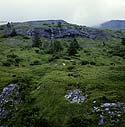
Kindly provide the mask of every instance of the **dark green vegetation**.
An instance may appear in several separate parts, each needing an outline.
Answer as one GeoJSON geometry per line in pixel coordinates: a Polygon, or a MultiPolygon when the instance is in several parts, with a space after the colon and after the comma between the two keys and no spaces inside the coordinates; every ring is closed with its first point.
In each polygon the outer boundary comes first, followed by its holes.
{"type": "MultiPolygon", "coordinates": [[[[14,111],[5,119],[0,121],[4,125],[8,125],[14,127],[98,127],[99,114],[92,112],[93,101],[97,100],[98,104],[109,102],[120,102],[125,103],[125,47],[124,40],[112,38],[104,39],[106,38],[101,38],[92,39],[76,37],[76,38],[49,39],[45,38],[41,38],[36,34],[33,39],[23,35],[17,35],[13,28],[12,35],[8,37],[4,36],[4,29],[5,28],[1,27],[0,34],[0,93],[4,87],[11,83],[15,83],[19,85],[22,101],[14,111]],[[88,95],[88,97],[84,103],[78,104],[72,104],[64,98],[67,90],[75,89],[78,88],[88,95]]],[[[119,122],[112,126],[116,127],[121,127],[125,126],[125,123],[119,122]]],[[[105,122],[104,127],[109,127],[113,125],[111,125],[109,121],[105,122]]]]}

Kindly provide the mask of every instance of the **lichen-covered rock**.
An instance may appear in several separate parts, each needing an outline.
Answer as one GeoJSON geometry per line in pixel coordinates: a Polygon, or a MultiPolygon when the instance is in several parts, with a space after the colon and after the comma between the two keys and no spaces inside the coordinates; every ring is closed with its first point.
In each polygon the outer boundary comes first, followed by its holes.
{"type": "Polygon", "coordinates": [[[67,91],[66,95],[65,96],[66,99],[70,101],[70,103],[81,103],[85,101],[87,97],[86,95],[83,95],[82,91],[78,90],[80,89],[74,89],[76,90],[71,90],[67,91]]]}
{"type": "Polygon", "coordinates": [[[9,85],[3,89],[2,93],[0,95],[0,118],[3,119],[1,118],[6,118],[9,112],[11,112],[10,106],[11,107],[16,109],[17,104],[21,101],[20,100],[19,88],[17,84],[11,84],[9,85]]]}
{"type": "Polygon", "coordinates": [[[116,123],[125,121],[125,104],[120,102],[116,103],[104,103],[99,106],[94,106],[96,105],[96,101],[93,101],[93,112],[98,113],[100,113],[99,121],[98,125],[101,126],[103,126],[105,123],[105,121],[109,121],[110,124],[114,124],[116,123]]]}

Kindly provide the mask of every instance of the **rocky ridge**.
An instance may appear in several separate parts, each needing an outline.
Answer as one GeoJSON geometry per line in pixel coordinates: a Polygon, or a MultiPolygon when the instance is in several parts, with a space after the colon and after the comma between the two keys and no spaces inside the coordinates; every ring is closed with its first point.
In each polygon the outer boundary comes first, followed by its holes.
{"type": "Polygon", "coordinates": [[[120,36],[112,34],[110,34],[102,30],[88,27],[84,26],[81,26],[70,24],[62,20],[45,20],[41,21],[33,21],[22,23],[14,23],[12,24],[12,28],[6,28],[6,35],[10,35],[12,32],[14,27],[15,31],[16,29],[17,34],[28,35],[26,36],[32,37],[34,33],[35,32],[37,31],[40,35],[41,37],[50,38],[59,38],[74,37],[78,37],[94,39],[99,38],[107,38],[109,37],[120,38],[124,37],[122,35],[120,36]]]}

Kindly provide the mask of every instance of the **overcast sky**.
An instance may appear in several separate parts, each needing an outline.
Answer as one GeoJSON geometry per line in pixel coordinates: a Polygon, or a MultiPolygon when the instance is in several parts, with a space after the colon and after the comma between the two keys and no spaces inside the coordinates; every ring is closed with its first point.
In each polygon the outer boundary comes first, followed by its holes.
{"type": "Polygon", "coordinates": [[[67,21],[67,22],[84,25],[91,26],[104,22],[108,20],[117,19],[125,19],[125,0],[0,0],[0,21],[24,21],[35,20],[54,19],[63,19],[67,21]]]}

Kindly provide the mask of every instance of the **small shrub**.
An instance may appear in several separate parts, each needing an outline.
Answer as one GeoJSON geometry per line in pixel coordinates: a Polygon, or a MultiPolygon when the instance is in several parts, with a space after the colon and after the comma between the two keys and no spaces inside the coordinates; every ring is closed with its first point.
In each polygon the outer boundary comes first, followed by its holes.
{"type": "Polygon", "coordinates": [[[37,60],[34,60],[36,61],[32,61],[34,62],[29,65],[41,65],[41,61],[37,60]]]}
{"type": "Polygon", "coordinates": [[[115,63],[111,63],[109,64],[115,66],[115,63]]]}
{"type": "Polygon", "coordinates": [[[69,66],[66,68],[70,71],[71,71],[76,67],[72,66],[69,66]]]}
{"type": "Polygon", "coordinates": [[[27,36],[23,36],[23,39],[31,39],[27,36]]]}
{"type": "Polygon", "coordinates": [[[92,62],[89,63],[92,65],[96,65],[96,63],[92,61],[92,62]]]}
{"type": "Polygon", "coordinates": [[[64,56],[62,57],[66,60],[70,60],[72,59],[68,56],[64,56]]]}
{"type": "Polygon", "coordinates": [[[125,38],[122,38],[122,42],[121,40],[122,45],[125,45],[125,38]]]}
{"type": "Polygon", "coordinates": [[[0,27],[0,30],[4,30],[4,28],[2,27],[0,27]]]}
{"type": "Polygon", "coordinates": [[[84,118],[83,118],[80,116],[72,116],[69,121],[68,123],[68,127],[85,127],[89,125],[92,121],[88,119],[84,118]]]}
{"type": "Polygon", "coordinates": [[[69,56],[75,56],[77,53],[77,51],[80,47],[77,40],[75,38],[70,44],[69,49],[68,47],[68,52],[69,56]]]}
{"type": "Polygon", "coordinates": [[[114,46],[110,52],[109,50],[109,53],[115,56],[117,56],[124,57],[125,55],[125,46],[114,46]]]}
{"type": "Polygon", "coordinates": [[[33,42],[32,47],[38,47],[39,48],[42,44],[40,34],[38,31],[34,31],[32,41],[33,42]]]}
{"type": "Polygon", "coordinates": [[[40,53],[40,49],[38,48],[34,48],[34,49],[36,53],[40,53]]]}
{"type": "Polygon", "coordinates": [[[18,56],[14,54],[9,54],[11,55],[7,55],[7,58],[17,58],[18,56]]]}
{"type": "Polygon", "coordinates": [[[62,27],[62,23],[60,22],[58,22],[57,27],[61,28],[62,27]]]}
{"type": "Polygon", "coordinates": [[[11,62],[9,61],[4,61],[3,63],[3,67],[4,66],[10,67],[11,66],[11,62]]]}
{"type": "Polygon", "coordinates": [[[81,61],[81,65],[85,65],[89,64],[89,61],[83,60],[81,61]]]}
{"type": "Polygon", "coordinates": [[[51,62],[55,60],[60,58],[60,56],[58,55],[54,55],[47,61],[51,62]]]}
{"type": "Polygon", "coordinates": [[[10,35],[12,37],[17,36],[17,33],[15,29],[13,29],[10,35]]]}
{"type": "Polygon", "coordinates": [[[11,66],[12,65],[19,66],[19,65],[22,60],[21,58],[14,54],[9,54],[11,55],[7,55],[7,57],[6,61],[3,61],[3,66],[11,66]]]}

